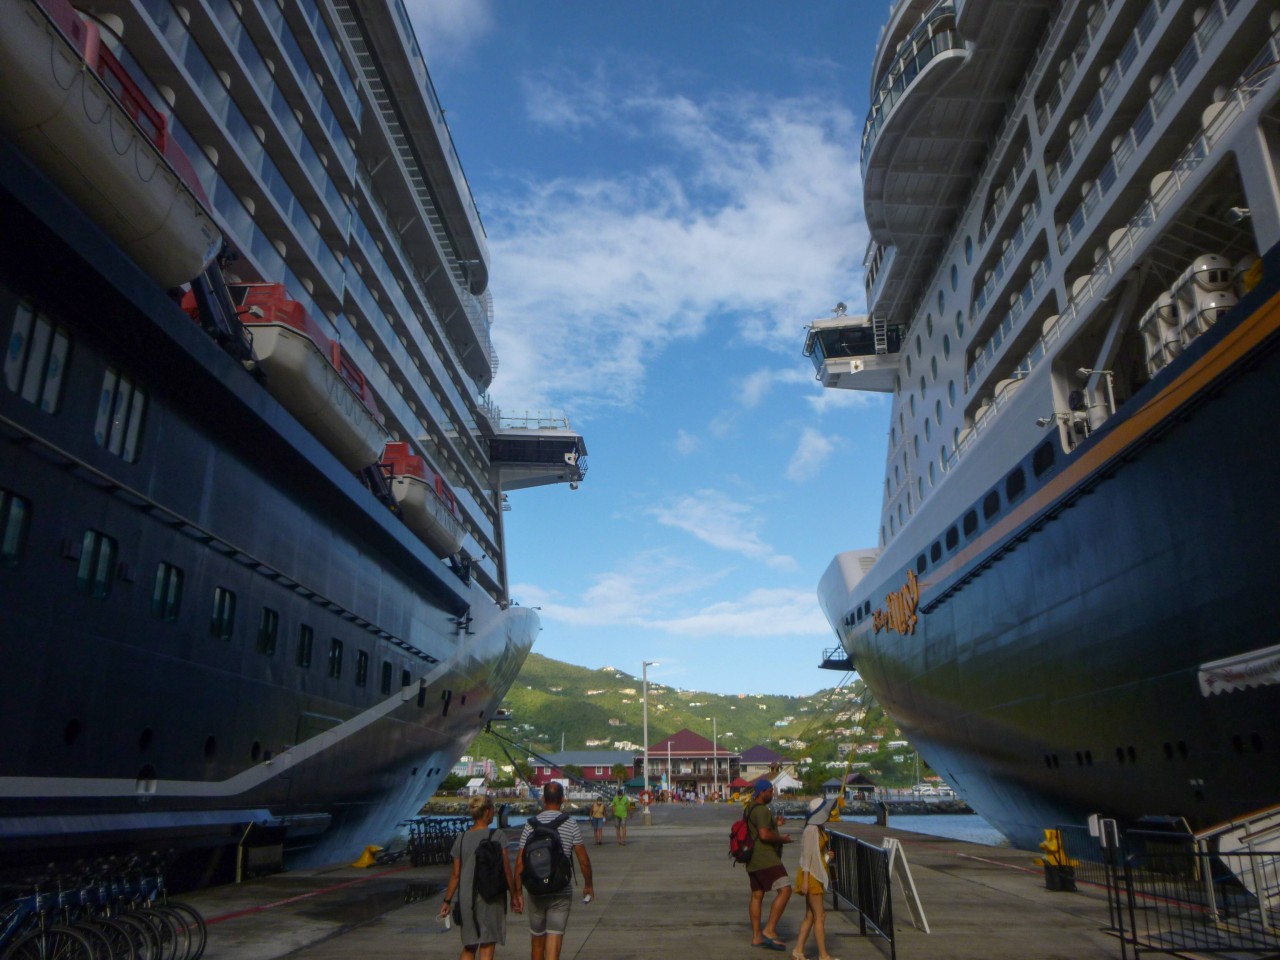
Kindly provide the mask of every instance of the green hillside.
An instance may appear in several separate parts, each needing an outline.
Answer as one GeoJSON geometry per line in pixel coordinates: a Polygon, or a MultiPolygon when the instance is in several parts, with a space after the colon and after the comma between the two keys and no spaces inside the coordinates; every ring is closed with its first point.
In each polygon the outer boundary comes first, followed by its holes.
{"type": "MultiPolygon", "coordinates": [[[[649,680],[649,744],[687,727],[711,740],[713,716],[719,745],[737,752],[761,744],[794,761],[808,761],[806,767],[837,762],[850,751],[866,772],[886,785],[907,784],[914,778],[914,756],[909,746],[887,747],[902,740],[897,730],[873,701],[861,681],[799,697],[756,694],[729,696],[675,688],[649,680]]],[[[539,753],[593,749],[630,749],[643,743],[643,701],[641,677],[611,666],[591,670],[531,653],[503,703],[512,719],[496,728],[501,735],[539,753]]],[[[472,745],[472,754],[507,763],[497,738],[483,733],[472,745]]]]}

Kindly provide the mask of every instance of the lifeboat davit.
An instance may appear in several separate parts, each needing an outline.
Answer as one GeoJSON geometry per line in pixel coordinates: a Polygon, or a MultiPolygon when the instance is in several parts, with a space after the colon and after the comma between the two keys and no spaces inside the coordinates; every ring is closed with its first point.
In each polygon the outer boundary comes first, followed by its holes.
{"type": "Polygon", "coordinates": [[[354,473],[377,463],[389,435],[373,394],[360,370],[337,342],[325,335],[300,302],[290,299],[284,285],[259,283],[228,285],[228,292],[245,326],[251,330],[257,367],[265,374],[265,388],[354,473]]]}
{"type": "Polygon", "coordinates": [[[177,287],[200,274],[222,247],[222,236],[208,212],[208,203],[187,155],[171,137],[165,121],[103,41],[98,24],[82,19],[67,0],[5,0],[0,42],[0,130],[36,164],[163,288],[177,287]]]}
{"type": "Polygon", "coordinates": [[[382,463],[390,468],[389,484],[393,495],[400,507],[406,524],[416,534],[439,556],[447,557],[458,553],[463,543],[463,525],[455,496],[440,476],[428,468],[422,458],[414,455],[408,442],[393,442],[386,445],[382,463]]]}

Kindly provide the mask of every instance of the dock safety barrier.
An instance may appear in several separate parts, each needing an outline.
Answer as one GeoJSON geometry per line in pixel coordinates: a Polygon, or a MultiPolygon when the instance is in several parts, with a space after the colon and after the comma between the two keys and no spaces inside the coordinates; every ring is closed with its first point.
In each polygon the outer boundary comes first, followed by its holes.
{"type": "Polygon", "coordinates": [[[889,943],[890,960],[896,960],[896,943],[893,912],[889,851],[859,839],[833,831],[828,834],[834,857],[829,866],[830,888],[833,909],[839,911],[855,911],[858,915],[860,933],[865,936],[870,932],[885,939],[889,943]]]}

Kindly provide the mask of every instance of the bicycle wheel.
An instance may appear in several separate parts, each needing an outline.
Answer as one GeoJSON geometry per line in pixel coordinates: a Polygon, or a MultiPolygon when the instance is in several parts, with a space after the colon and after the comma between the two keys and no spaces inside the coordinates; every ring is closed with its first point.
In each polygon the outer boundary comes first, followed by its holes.
{"type": "Polygon", "coordinates": [[[188,953],[187,960],[199,960],[204,953],[207,942],[207,929],[204,919],[198,910],[183,902],[169,899],[165,901],[164,906],[176,912],[184,919],[187,930],[190,936],[191,946],[188,953]]]}
{"type": "Polygon", "coordinates": [[[191,953],[192,937],[184,915],[159,903],[151,903],[146,907],[145,912],[163,919],[167,927],[168,931],[166,935],[173,943],[172,960],[187,960],[191,953]]]}
{"type": "Polygon", "coordinates": [[[32,930],[20,937],[0,955],[0,960],[94,960],[93,950],[88,941],[79,933],[68,927],[55,925],[40,929],[32,930]]]}
{"type": "Polygon", "coordinates": [[[86,938],[92,948],[95,960],[114,960],[115,956],[114,946],[111,939],[104,931],[91,921],[84,919],[79,919],[70,924],[71,928],[86,938]]]}
{"type": "Polygon", "coordinates": [[[133,960],[141,946],[137,942],[133,929],[117,923],[110,918],[95,916],[84,921],[93,924],[110,942],[114,960],[133,960]]]}
{"type": "Polygon", "coordinates": [[[161,952],[158,936],[149,924],[127,913],[114,914],[111,919],[129,929],[134,946],[133,957],[137,960],[161,960],[161,952]]]}
{"type": "Polygon", "coordinates": [[[138,908],[130,911],[129,916],[150,926],[156,937],[158,949],[157,960],[175,960],[178,947],[178,939],[175,929],[168,918],[148,908],[138,908]]]}

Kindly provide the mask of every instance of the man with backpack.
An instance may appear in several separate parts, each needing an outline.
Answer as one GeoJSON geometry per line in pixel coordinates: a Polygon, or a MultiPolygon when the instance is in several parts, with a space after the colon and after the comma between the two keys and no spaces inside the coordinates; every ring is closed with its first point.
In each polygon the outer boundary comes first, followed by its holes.
{"type": "Polygon", "coordinates": [[[584,904],[594,897],[591,865],[578,824],[568,814],[560,812],[564,799],[563,786],[553,781],[544,785],[542,797],[545,809],[527,821],[521,833],[514,881],[529,893],[527,901],[531,935],[531,960],[558,960],[569,917],[573,896],[573,859],[575,855],[582,874],[584,904]]]}
{"type": "Polygon", "coordinates": [[[746,820],[754,845],[746,867],[750,882],[751,895],[749,913],[753,937],[753,945],[775,950],[785,950],[785,943],[778,937],[777,926],[791,894],[791,882],[781,859],[782,846],[793,841],[793,837],[779,833],[777,822],[769,806],[773,799],[773,784],[763,777],[754,785],[753,798],[747,809],[746,820]],[[765,926],[761,927],[764,892],[774,890],[774,896],[765,926]]]}

